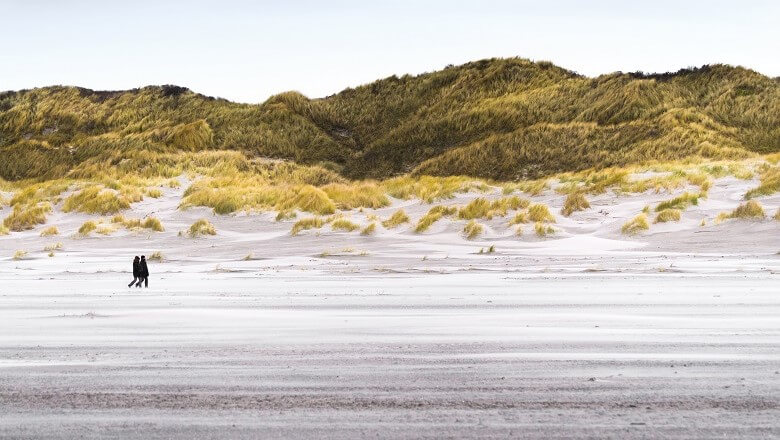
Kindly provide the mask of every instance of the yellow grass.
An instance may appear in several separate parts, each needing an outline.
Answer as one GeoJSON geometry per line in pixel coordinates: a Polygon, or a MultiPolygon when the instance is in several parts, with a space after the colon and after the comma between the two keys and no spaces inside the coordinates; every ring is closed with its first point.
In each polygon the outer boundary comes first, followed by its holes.
{"type": "Polygon", "coordinates": [[[520,211],[510,220],[509,225],[514,225],[524,223],[528,223],[530,220],[528,212],[524,211],[520,211]]]}
{"type": "Polygon", "coordinates": [[[97,229],[97,224],[96,222],[92,220],[88,220],[82,224],[78,231],[78,233],[84,236],[86,236],[97,229]]]}
{"type": "Polygon", "coordinates": [[[665,201],[660,203],[656,206],[655,211],[658,212],[668,209],[684,210],[689,206],[693,205],[697,205],[699,199],[703,195],[700,193],[692,193],[686,192],[670,200],[665,201]]]}
{"type": "Polygon", "coordinates": [[[4,224],[0,223],[0,236],[7,235],[11,232],[10,231],[4,224]]]}
{"type": "Polygon", "coordinates": [[[160,198],[163,194],[161,190],[157,188],[149,188],[151,189],[147,189],[146,193],[149,197],[156,198],[160,198]]]}
{"type": "Polygon", "coordinates": [[[56,243],[52,243],[48,245],[45,246],[43,250],[46,252],[50,252],[57,251],[63,249],[63,245],[60,241],[56,243]]]}
{"type": "Polygon", "coordinates": [[[25,258],[28,254],[28,252],[24,250],[16,250],[13,256],[14,261],[15,260],[21,260],[25,258]]]}
{"type": "Polygon", "coordinates": [[[151,255],[147,257],[147,260],[152,261],[162,262],[164,259],[164,257],[161,251],[156,251],[151,254],[151,255]]]}
{"type": "Polygon", "coordinates": [[[566,198],[562,207],[561,212],[564,216],[569,216],[576,211],[584,210],[590,207],[589,203],[585,197],[581,192],[571,192],[566,198]]]}
{"type": "Polygon", "coordinates": [[[534,204],[528,207],[528,217],[531,221],[538,222],[546,222],[555,223],[556,221],[554,216],[550,213],[549,209],[546,205],[542,204],[534,204]]]}
{"type": "Polygon", "coordinates": [[[57,227],[55,226],[50,226],[41,231],[40,235],[41,237],[45,237],[59,235],[59,231],[57,227]]]}
{"type": "Polygon", "coordinates": [[[92,214],[99,214],[103,215],[112,214],[120,211],[129,208],[130,204],[126,198],[120,195],[114,190],[108,189],[95,185],[91,185],[72,195],[66,199],[62,209],[65,213],[74,211],[92,214]]]}
{"type": "Polygon", "coordinates": [[[661,223],[673,221],[679,221],[681,217],[681,211],[678,209],[674,209],[669,208],[659,211],[654,220],[654,223],[661,223]]]}
{"type": "Polygon", "coordinates": [[[745,198],[748,199],[755,197],[771,195],[780,191],[780,166],[774,166],[766,169],[760,176],[760,186],[750,190],[746,193],[745,198]]]}
{"type": "Polygon", "coordinates": [[[374,233],[376,229],[376,223],[372,222],[362,229],[360,234],[366,236],[374,234],[374,233]]]}
{"type": "Polygon", "coordinates": [[[291,230],[291,235],[295,236],[302,231],[316,228],[318,229],[322,227],[324,223],[321,217],[311,217],[309,218],[305,218],[298,221],[294,224],[291,230]]]}
{"type": "Polygon", "coordinates": [[[142,227],[146,229],[150,229],[156,232],[163,232],[164,230],[163,226],[159,219],[152,217],[147,217],[141,224],[142,227]]]}
{"type": "Polygon", "coordinates": [[[426,231],[432,224],[436,222],[444,216],[451,216],[458,212],[457,207],[449,207],[441,205],[437,205],[432,208],[420,219],[415,227],[415,232],[420,233],[426,231]]]}
{"type": "Polygon", "coordinates": [[[32,229],[39,224],[44,224],[46,221],[46,215],[52,211],[52,207],[50,203],[46,202],[40,202],[33,205],[20,203],[15,205],[11,214],[3,220],[4,226],[13,231],[20,231],[32,229]]]}
{"type": "Polygon", "coordinates": [[[384,227],[389,229],[394,228],[402,224],[410,221],[408,216],[403,209],[399,209],[392,214],[391,217],[381,223],[384,227]]]}
{"type": "Polygon", "coordinates": [[[545,224],[541,222],[535,222],[534,228],[536,235],[540,237],[545,237],[545,236],[554,234],[557,231],[551,226],[545,224]]]}
{"type": "Polygon", "coordinates": [[[193,238],[204,235],[216,235],[216,229],[212,223],[205,219],[199,219],[191,225],[188,231],[188,235],[193,238]]]}
{"type": "Polygon", "coordinates": [[[470,240],[474,239],[481,235],[484,229],[482,225],[478,223],[474,220],[471,220],[464,226],[463,233],[466,238],[470,240]]]}
{"type": "Polygon", "coordinates": [[[337,230],[349,232],[359,229],[360,227],[359,225],[347,219],[343,218],[339,218],[334,220],[331,224],[331,228],[335,231],[337,230]]]}
{"type": "Polygon", "coordinates": [[[458,210],[458,217],[465,220],[478,219],[491,219],[495,216],[505,216],[509,210],[514,210],[527,207],[531,203],[527,200],[516,196],[512,196],[495,200],[491,202],[483,198],[476,198],[463,207],[458,210]]]}
{"type": "Polygon", "coordinates": [[[741,204],[734,210],[730,213],[720,213],[716,219],[717,222],[727,219],[762,219],[766,217],[765,211],[760,203],[754,200],[750,200],[742,204],[741,204]]]}
{"type": "Polygon", "coordinates": [[[346,210],[360,208],[370,208],[375,209],[384,207],[390,205],[390,201],[387,197],[382,189],[375,184],[371,183],[345,184],[337,183],[332,183],[322,187],[322,189],[338,208],[346,210]]]}
{"type": "Polygon", "coordinates": [[[644,213],[638,215],[624,224],[621,229],[621,232],[626,235],[634,235],[644,230],[648,230],[650,226],[647,215],[644,213]]]}

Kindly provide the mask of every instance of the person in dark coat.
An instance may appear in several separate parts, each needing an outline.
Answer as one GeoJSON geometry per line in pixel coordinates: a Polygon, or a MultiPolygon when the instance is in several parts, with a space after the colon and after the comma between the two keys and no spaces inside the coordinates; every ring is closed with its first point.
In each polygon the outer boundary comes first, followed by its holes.
{"type": "Polygon", "coordinates": [[[144,287],[148,287],[148,281],[149,273],[146,259],[144,255],[142,255],[140,261],[140,278],[136,287],[141,287],[142,280],[144,284],[144,287]]]}
{"type": "Polygon", "coordinates": [[[133,261],[133,277],[134,277],[130,284],[128,284],[128,287],[132,287],[136,282],[140,283],[141,279],[141,271],[140,260],[138,256],[135,256],[134,260],[133,261]]]}

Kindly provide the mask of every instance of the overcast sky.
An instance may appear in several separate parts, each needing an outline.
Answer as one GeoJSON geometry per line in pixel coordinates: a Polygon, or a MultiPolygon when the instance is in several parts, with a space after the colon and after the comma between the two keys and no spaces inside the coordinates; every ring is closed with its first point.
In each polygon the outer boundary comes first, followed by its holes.
{"type": "Polygon", "coordinates": [[[205,94],[246,102],[259,102],[276,93],[295,89],[311,97],[321,97],[393,74],[420,73],[483,58],[520,56],[534,60],[546,60],[590,76],[616,71],[669,71],[689,66],[720,62],[748,67],[770,76],[780,76],[780,1],[663,0],[647,1],[457,1],[292,1],[272,2],[229,0],[214,1],[0,0],[0,91],[58,84],[75,85],[96,89],[124,89],[153,84],[177,84],[205,94]]]}

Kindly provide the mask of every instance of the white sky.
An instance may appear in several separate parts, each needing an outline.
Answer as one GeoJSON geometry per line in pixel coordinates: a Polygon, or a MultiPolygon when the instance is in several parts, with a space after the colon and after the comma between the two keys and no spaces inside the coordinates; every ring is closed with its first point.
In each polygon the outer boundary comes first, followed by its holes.
{"type": "Polygon", "coordinates": [[[154,84],[174,84],[188,87],[198,92],[244,102],[259,102],[276,93],[293,89],[317,98],[394,74],[419,73],[483,58],[519,56],[536,60],[547,60],[590,76],[616,71],[668,71],[690,66],[721,62],[748,67],[770,76],[780,76],[780,0],[728,1],[718,0],[590,1],[478,1],[346,1],[340,0],[271,2],[231,0],[212,1],[0,0],[0,91],[59,84],[114,90],[154,84]]]}

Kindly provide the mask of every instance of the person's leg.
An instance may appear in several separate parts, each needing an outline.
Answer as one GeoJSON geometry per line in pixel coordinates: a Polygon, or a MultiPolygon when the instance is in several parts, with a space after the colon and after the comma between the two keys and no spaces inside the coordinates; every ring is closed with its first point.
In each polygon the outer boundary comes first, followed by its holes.
{"type": "Polygon", "coordinates": [[[132,281],[128,285],[128,287],[132,287],[137,281],[137,277],[134,277],[132,281]]]}
{"type": "Polygon", "coordinates": [[[144,277],[144,283],[146,288],[148,288],[148,276],[146,277],[144,277]]]}
{"type": "Polygon", "coordinates": [[[139,277],[137,280],[137,284],[136,282],[135,287],[140,288],[142,284],[143,280],[143,277],[139,277]]]}

